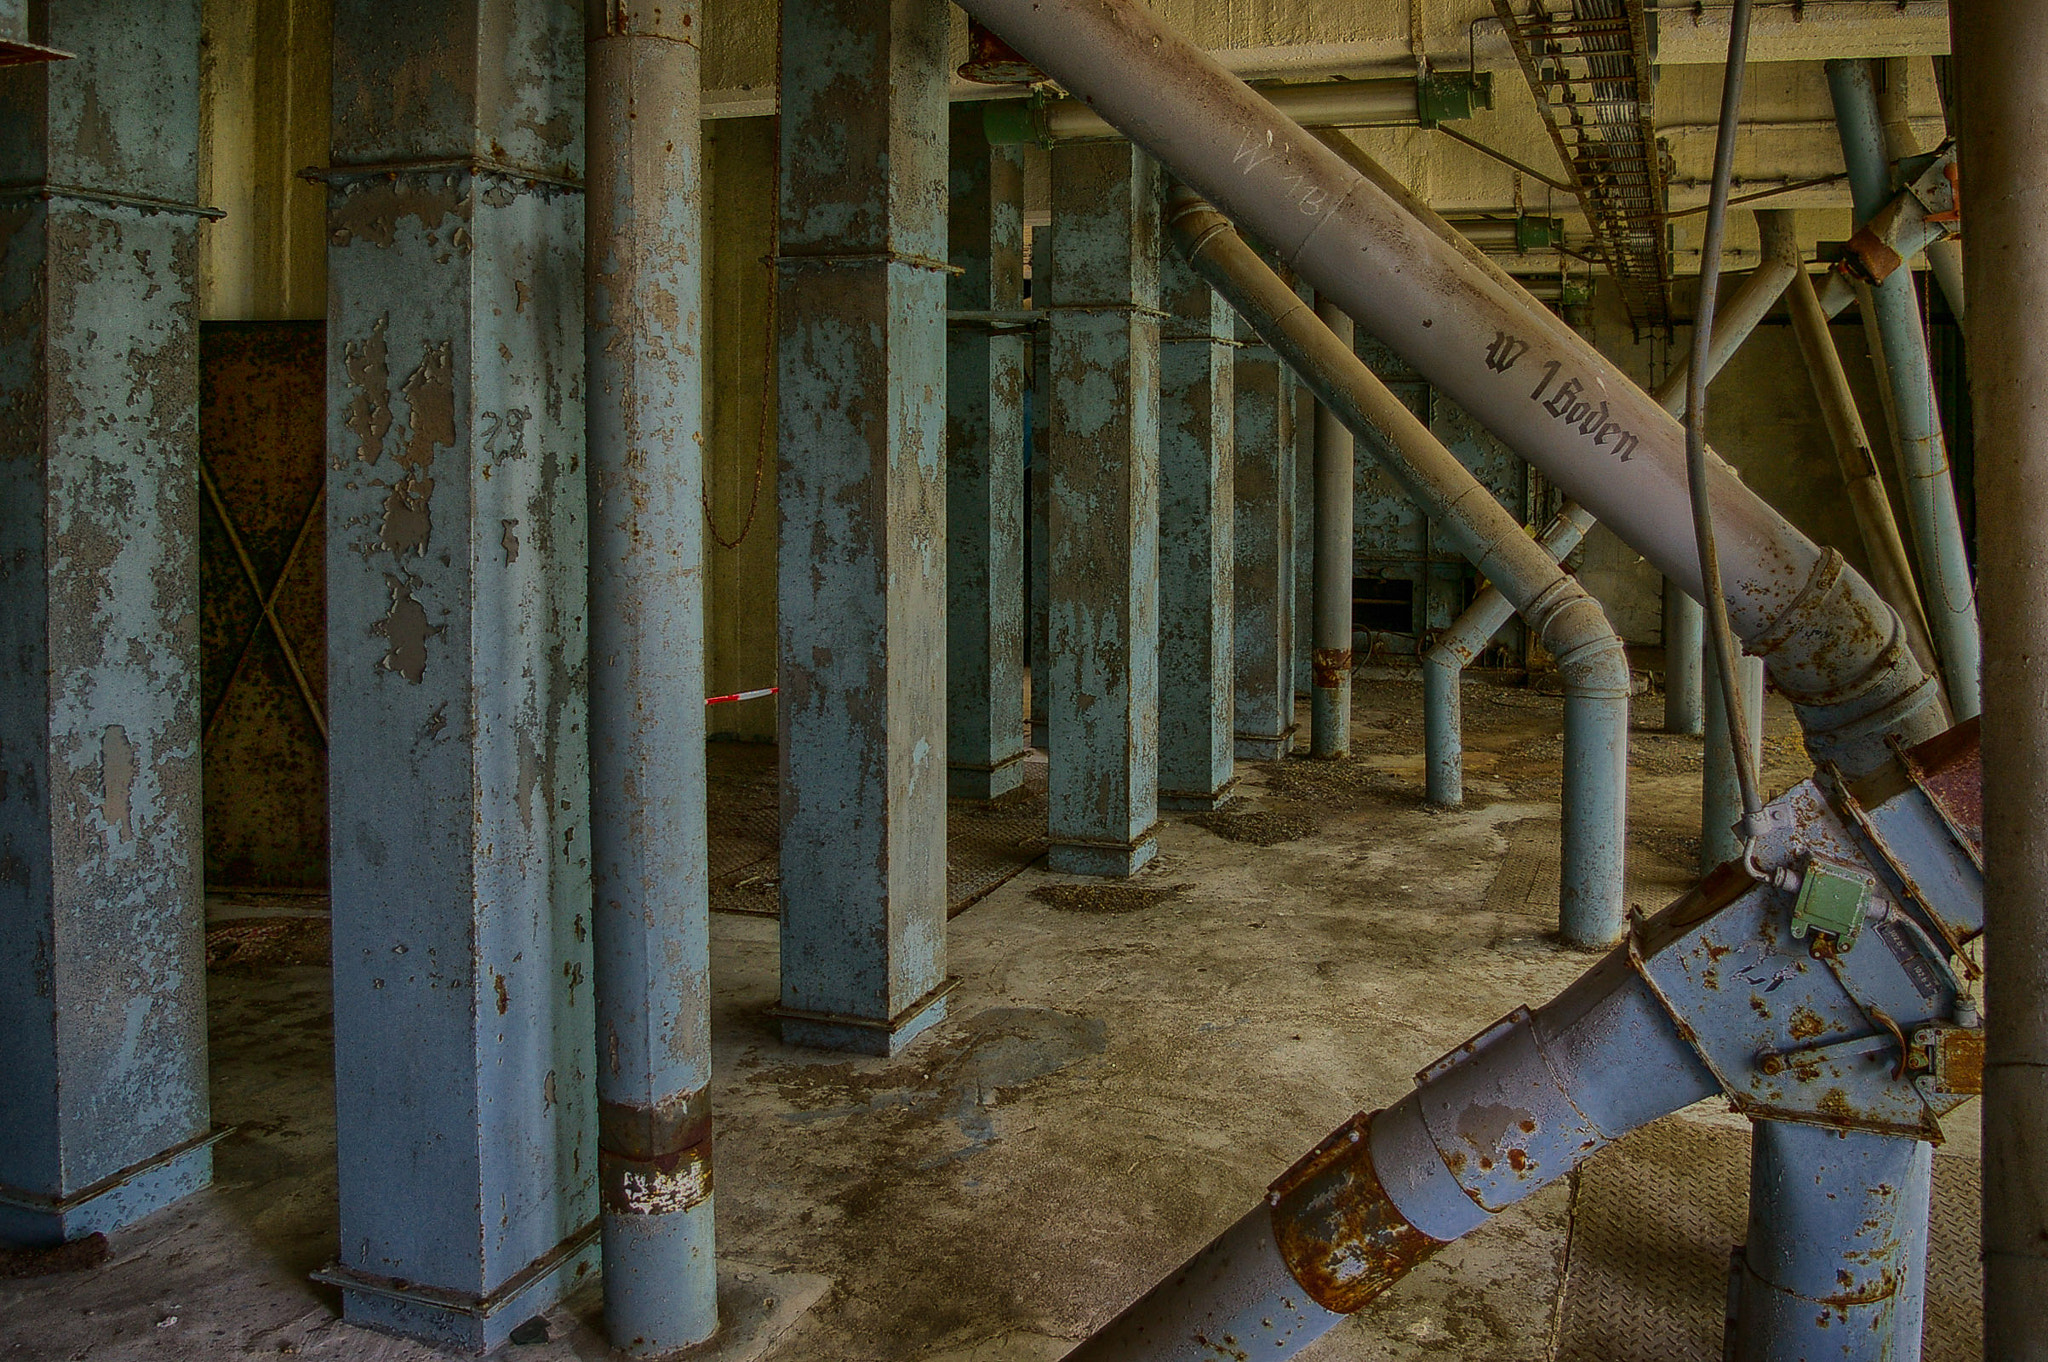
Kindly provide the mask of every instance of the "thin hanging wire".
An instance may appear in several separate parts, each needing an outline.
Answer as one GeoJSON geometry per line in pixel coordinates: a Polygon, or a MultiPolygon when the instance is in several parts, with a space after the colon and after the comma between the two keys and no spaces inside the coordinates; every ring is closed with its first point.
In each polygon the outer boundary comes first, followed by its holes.
{"type": "Polygon", "coordinates": [[[1734,0],[1710,195],[1703,236],[1696,321],[1687,381],[1687,473],[1701,577],[1706,629],[1726,716],[1726,726],[1743,809],[1742,834],[1745,861],[1750,859],[1762,821],[1762,805],[1737,675],[1736,646],[1723,589],[1713,525],[1706,432],[1708,375],[1724,228],[1749,30],[1751,0],[1734,0]]]}

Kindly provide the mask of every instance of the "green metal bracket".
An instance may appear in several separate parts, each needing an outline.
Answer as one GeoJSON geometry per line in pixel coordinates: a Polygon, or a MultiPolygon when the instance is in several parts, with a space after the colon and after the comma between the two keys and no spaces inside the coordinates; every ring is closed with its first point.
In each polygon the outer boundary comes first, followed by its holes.
{"type": "Polygon", "coordinates": [[[1053,142],[1048,130],[1044,110],[1046,95],[1035,90],[1028,98],[992,100],[985,103],[983,119],[985,131],[991,146],[1003,146],[1033,143],[1050,150],[1053,142]]]}
{"type": "Polygon", "coordinates": [[[1492,73],[1487,71],[1430,73],[1419,76],[1417,82],[1417,101],[1418,121],[1422,127],[1431,128],[1443,122],[1469,118],[1477,109],[1493,109],[1492,73]]]}
{"type": "Polygon", "coordinates": [[[1794,939],[1803,939],[1810,929],[1833,937],[1838,950],[1848,950],[1865,919],[1865,911],[1876,886],[1871,878],[1859,870],[1815,856],[1809,859],[1792,913],[1791,934],[1794,939]]]}
{"type": "Polygon", "coordinates": [[[1561,245],[1563,241],[1563,222],[1559,219],[1522,216],[1515,219],[1515,245],[1518,253],[1528,253],[1545,250],[1561,245]]]}

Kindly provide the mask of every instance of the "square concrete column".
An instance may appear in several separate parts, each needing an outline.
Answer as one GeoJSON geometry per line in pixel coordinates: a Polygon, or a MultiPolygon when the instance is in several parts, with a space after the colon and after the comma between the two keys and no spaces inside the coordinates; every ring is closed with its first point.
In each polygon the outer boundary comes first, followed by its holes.
{"type": "Polygon", "coordinates": [[[1027,331],[987,319],[989,314],[1019,313],[1023,302],[1022,218],[1023,163],[1021,146],[990,146],[980,104],[954,105],[951,118],[949,260],[961,273],[947,281],[947,304],[962,314],[949,323],[947,353],[948,680],[948,777],[951,796],[984,801],[1019,787],[1027,744],[1024,713],[1025,581],[1023,526],[1025,488],[1023,400],[1027,331]]]}
{"type": "Polygon", "coordinates": [[[948,11],[942,0],[875,5],[852,0],[785,0],[782,11],[784,63],[782,75],[779,315],[779,581],[781,800],[781,1031],[788,1043],[892,1055],[945,1015],[947,677],[945,473],[948,11]]]}
{"type": "MultiPolygon", "coordinates": [[[[1029,566],[1030,729],[1032,746],[1042,749],[1049,748],[1048,697],[1051,689],[1048,650],[1049,584],[1049,535],[1047,522],[1051,476],[1051,328],[1042,322],[1032,332],[1032,368],[1031,475],[1029,479],[1029,512],[1031,519],[1029,566]]],[[[1045,225],[1032,232],[1032,310],[1043,311],[1048,303],[1051,273],[1051,228],[1045,225]]]]}
{"type": "Polygon", "coordinates": [[[101,4],[36,6],[27,39],[75,53],[75,59],[0,69],[0,313],[0,787],[0,1231],[0,1245],[46,1246],[123,1226],[210,1181],[198,736],[197,211],[199,0],[109,0],[101,4]]]}
{"type": "Polygon", "coordinates": [[[1236,757],[1249,760],[1276,760],[1288,752],[1295,732],[1293,607],[1296,486],[1294,402],[1290,377],[1274,351],[1249,335],[1234,364],[1234,640],[1236,757]]]}
{"type": "Polygon", "coordinates": [[[583,26],[580,8],[541,0],[436,0],[409,6],[341,0],[334,7],[334,130],[329,190],[328,583],[332,904],[340,1259],[323,1277],[342,1289],[345,1319],[471,1351],[490,1349],[595,1267],[598,1207],[587,768],[583,203],[583,26]]]}
{"type": "MultiPolygon", "coordinates": [[[[1291,520],[1293,573],[1289,608],[1292,621],[1293,660],[1292,673],[1294,697],[1302,702],[1310,699],[1313,691],[1313,664],[1312,613],[1314,541],[1314,435],[1318,405],[1311,390],[1289,371],[1287,377],[1292,396],[1291,425],[1294,438],[1291,452],[1294,495],[1291,520]]],[[[1301,289],[1305,301],[1313,301],[1307,289],[1301,289]]]]}
{"type": "Polygon", "coordinates": [[[1051,481],[1048,512],[1051,766],[1048,863],[1056,872],[1128,876],[1155,856],[1158,795],[1159,310],[1160,218],[1157,163],[1122,140],[1061,144],[1051,153],[1051,205],[1055,228],[1049,298],[1052,321],[1051,481]]]}
{"type": "Polygon", "coordinates": [[[1234,313],[1207,283],[1171,248],[1162,251],[1161,294],[1163,312],[1160,365],[1159,692],[1159,803],[1169,809],[1212,809],[1228,797],[1234,770],[1233,523],[1234,313]]]}

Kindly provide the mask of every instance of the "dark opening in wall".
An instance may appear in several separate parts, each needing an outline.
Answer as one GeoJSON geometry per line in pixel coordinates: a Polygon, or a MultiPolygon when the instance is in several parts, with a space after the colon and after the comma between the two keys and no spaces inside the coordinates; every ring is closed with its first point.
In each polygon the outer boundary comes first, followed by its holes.
{"type": "Polygon", "coordinates": [[[1356,577],[1353,586],[1352,619],[1353,633],[1414,633],[1414,582],[1406,579],[1356,577]]]}

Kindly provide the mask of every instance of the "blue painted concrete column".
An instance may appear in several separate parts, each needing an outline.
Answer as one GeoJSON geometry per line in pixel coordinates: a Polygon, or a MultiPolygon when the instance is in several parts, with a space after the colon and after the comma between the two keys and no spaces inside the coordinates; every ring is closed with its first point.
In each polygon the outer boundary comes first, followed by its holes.
{"type": "MultiPolygon", "coordinates": [[[[994,799],[1020,786],[1027,743],[1024,712],[1025,569],[1023,560],[1024,470],[1023,376],[1029,332],[962,317],[949,325],[947,348],[947,509],[948,785],[953,798],[994,799]]],[[[1022,306],[1022,147],[989,145],[980,104],[964,103],[953,107],[951,118],[949,260],[961,272],[947,282],[948,306],[966,312],[1018,312],[1022,306]]]]}
{"type": "Polygon", "coordinates": [[[589,159],[586,229],[590,658],[591,857],[600,1188],[606,1334],[628,1356],[661,1356],[709,1338],[718,1326],[710,1108],[710,986],[705,781],[704,635],[701,75],[694,0],[590,0],[586,55],[589,159]]]}
{"type": "Polygon", "coordinates": [[[598,1219],[587,756],[583,205],[582,11],[545,0],[439,0],[412,6],[341,0],[335,6],[333,169],[329,188],[328,587],[332,905],[340,1260],[323,1275],[342,1288],[346,1319],[468,1350],[491,1348],[595,1266],[598,1219]]]}
{"type": "Polygon", "coordinates": [[[784,0],[783,50],[805,58],[783,64],[781,98],[779,586],[781,797],[781,1033],[788,1043],[892,1055],[944,1016],[946,893],[946,363],[947,7],[939,0],[878,6],[853,0],[784,0]]]}
{"type": "MultiPolygon", "coordinates": [[[[1051,689],[1048,650],[1049,585],[1049,536],[1047,526],[1050,481],[1051,377],[1051,326],[1041,323],[1032,333],[1032,368],[1031,474],[1029,480],[1030,549],[1028,566],[1029,598],[1030,733],[1032,746],[1045,750],[1049,745],[1048,697],[1051,689]]],[[[1051,227],[1035,228],[1031,244],[1033,311],[1046,307],[1051,271],[1051,227]]]]}
{"type": "Polygon", "coordinates": [[[1234,774],[1233,524],[1234,312],[1175,251],[1165,249],[1161,265],[1162,334],[1160,351],[1159,702],[1159,804],[1168,809],[1212,809],[1228,797],[1234,774]]]}
{"type": "MultiPolygon", "coordinates": [[[[1315,430],[1318,405],[1311,390],[1289,370],[1287,377],[1292,395],[1291,426],[1294,438],[1291,453],[1295,495],[1291,509],[1292,543],[1292,572],[1289,604],[1293,648],[1291,676],[1295,700],[1311,701],[1314,688],[1312,615],[1315,505],[1315,430]]],[[[1296,290],[1306,302],[1313,302],[1313,293],[1304,286],[1296,290]]]]}
{"type": "Polygon", "coordinates": [[[1068,873],[1125,876],[1154,857],[1158,799],[1159,316],[1160,222],[1157,164],[1126,142],[1060,144],[1052,151],[1053,272],[1048,291],[1052,323],[1051,479],[1048,518],[1051,765],[1049,831],[1051,869],[1068,873]]]}
{"type": "Polygon", "coordinates": [[[196,298],[199,6],[196,0],[112,0],[37,8],[29,38],[77,54],[74,60],[0,70],[0,283],[0,749],[0,1195],[0,1244],[43,1246],[119,1228],[211,1179],[200,847],[196,298]],[[63,186],[187,205],[151,213],[63,186]]]}
{"type": "Polygon", "coordinates": [[[1275,353],[1254,337],[1248,337],[1234,365],[1234,586],[1235,756],[1248,760],[1274,760],[1286,755],[1295,733],[1293,604],[1296,483],[1293,381],[1275,353]]]}

